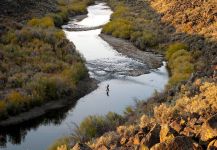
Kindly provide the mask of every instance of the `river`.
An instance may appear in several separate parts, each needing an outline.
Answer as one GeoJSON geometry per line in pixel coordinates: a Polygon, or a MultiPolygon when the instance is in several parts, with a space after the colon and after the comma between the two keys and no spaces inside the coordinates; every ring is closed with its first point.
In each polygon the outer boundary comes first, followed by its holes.
{"type": "Polygon", "coordinates": [[[72,19],[67,25],[62,27],[68,39],[74,43],[77,49],[86,61],[86,65],[89,71],[90,76],[98,81],[98,88],[92,92],[81,98],[73,105],[57,111],[51,112],[46,115],[5,130],[6,139],[1,139],[1,150],[44,150],[57,139],[65,135],[69,135],[71,131],[72,123],[78,124],[86,117],[90,115],[104,115],[111,111],[121,114],[127,106],[135,104],[135,100],[140,99],[146,99],[152,95],[156,91],[154,90],[160,91],[164,89],[164,87],[168,81],[168,75],[165,64],[159,68],[154,70],[147,70],[149,73],[136,76],[130,76],[129,72],[140,69],[147,69],[147,65],[136,60],[119,53],[103,40],[99,36],[101,29],[97,29],[86,31],[67,31],[63,28],[78,28],[92,27],[102,25],[108,22],[112,13],[109,7],[104,3],[96,3],[96,4],[88,7],[88,12],[87,17],[81,20],[72,19]],[[110,88],[110,90],[107,94],[106,89],[107,84],[110,88]]]}

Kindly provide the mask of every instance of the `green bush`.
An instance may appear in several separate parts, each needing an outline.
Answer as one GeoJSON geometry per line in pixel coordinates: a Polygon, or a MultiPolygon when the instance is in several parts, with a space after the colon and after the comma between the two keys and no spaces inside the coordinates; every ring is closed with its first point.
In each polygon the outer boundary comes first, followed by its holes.
{"type": "Polygon", "coordinates": [[[182,56],[191,57],[191,56],[190,52],[189,52],[184,49],[180,49],[182,50],[179,50],[172,54],[170,60],[175,60],[177,58],[182,56]]]}
{"type": "Polygon", "coordinates": [[[127,20],[123,19],[119,19],[112,21],[106,24],[103,28],[102,32],[108,34],[112,35],[112,36],[120,38],[128,39],[130,38],[131,30],[132,32],[132,27],[133,27],[131,22],[127,20]]]}
{"type": "Polygon", "coordinates": [[[5,101],[4,100],[0,100],[0,119],[5,119],[7,116],[7,105],[5,101]]]}
{"type": "Polygon", "coordinates": [[[188,74],[175,73],[177,72],[173,73],[173,74],[169,80],[169,82],[167,86],[168,86],[168,88],[172,87],[176,85],[181,81],[184,81],[188,79],[190,75],[188,74]]]}
{"type": "Polygon", "coordinates": [[[191,74],[194,70],[193,57],[192,59],[191,53],[186,50],[187,48],[188,47],[181,43],[176,43],[169,45],[169,46],[166,52],[166,56],[168,60],[168,65],[171,71],[172,75],[169,81],[168,87],[170,87],[177,84],[181,81],[187,80],[190,76],[191,74]]]}
{"type": "Polygon", "coordinates": [[[58,13],[61,17],[63,21],[63,22],[67,22],[69,19],[69,14],[67,9],[65,8],[61,8],[61,12],[58,13]]]}
{"type": "Polygon", "coordinates": [[[27,84],[27,89],[32,92],[31,93],[33,98],[38,101],[43,101],[56,100],[64,97],[68,95],[71,90],[71,88],[67,80],[64,79],[58,76],[50,76],[52,77],[46,76],[48,77],[39,75],[32,81],[27,84]]]}
{"type": "Polygon", "coordinates": [[[116,6],[114,10],[114,12],[111,16],[111,18],[112,20],[117,19],[123,18],[128,16],[129,10],[128,8],[121,4],[117,6],[116,6]]]}
{"type": "Polygon", "coordinates": [[[130,36],[130,40],[133,42],[135,42],[142,36],[142,32],[140,31],[133,31],[130,36]]]}
{"type": "Polygon", "coordinates": [[[7,102],[7,110],[8,114],[13,115],[18,113],[22,111],[27,109],[29,105],[30,101],[28,96],[25,95],[20,93],[20,92],[14,90],[10,92],[5,99],[7,102]]]}
{"type": "Polygon", "coordinates": [[[36,18],[29,20],[27,24],[30,26],[40,27],[45,28],[54,27],[54,20],[50,17],[46,16],[48,17],[39,18],[41,19],[36,18]]]}
{"type": "Polygon", "coordinates": [[[58,3],[60,7],[61,12],[58,14],[62,17],[63,21],[67,21],[68,20],[68,16],[71,15],[82,14],[87,13],[87,6],[93,3],[93,0],[77,0],[69,1],[59,0],[58,3]]]}
{"type": "Polygon", "coordinates": [[[73,13],[78,14],[86,13],[87,12],[86,7],[87,7],[86,3],[85,3],[81,1],[82,2],[76,2],[76,3],[69,6],[69,12],[73,13]]]}
{"type": "Polygon", "coordinates": [[[142,43],[146,46],[150,47],[151,46],[155,46],[157,43],[157,36],[153,33],[149,31],[145,30],[144,29],[141,39],[142,43]]]}
{"type": "Polygon", "coordinates": [[[88,72],[84,64],[80,63],[75,63],[72,67],[68,68],[67,67],[64,71],[63,69],[62,76],[63,78],[67,78],[72,83],[75,85],[81,80],[85,78],[86,76],[87,78],[88,72]]]}
{"type": "Polygon", "coordinates": [[[15,32],[11,30],[10,29],[7,33],[1,36],[1,40],[4,44],[15,43],[17,40],[15,32]]]}
{"type": "Polygon", "coordinates": [[[86,141],[91,139],[95,137],[97,137],[101,135],[105,132],[113,130],[119,125],[123,123],[124,121],[123,117],[122,116],[112,112],[110,112],[105,116],[90,116],[86,118],[81,122],[80,126],[76,128],[72,136],[73,139],[75,140],[82,141],[86,141]]]}
{"type": "Polygon", "coordinates": [[[48,15],[51,17],[52,17],[53,20],[56,27],[61,27],[61,26],[64,22],[65,18],[67,18],[67,17],[60,15],[62,14],[57,13],[55,14],[53,13],[48,15]]]}
{"type": "Polygon", "coordinates": [[[170,58],[173,54],[174,53],[179,50],[185,49],[183,50],[188,50],[188,48],[185,44],[177,42],[177,43],[170,44],[166,51],[166,58],[169,59],[170,59],[170,58]]]}

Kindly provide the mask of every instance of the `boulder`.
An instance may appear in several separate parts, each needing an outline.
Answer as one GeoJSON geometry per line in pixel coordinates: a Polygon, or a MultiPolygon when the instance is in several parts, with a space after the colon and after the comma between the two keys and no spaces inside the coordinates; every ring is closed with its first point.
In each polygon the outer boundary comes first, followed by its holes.
{"type": "Polygon", "coordinates": [[[167,144],[164,142],[160,143],[155,144],[153,147],[152,146],[150,150],[166,150],[167,144]]]}
{"type": "Polygon", "coordinates": [[[170,125],[170,127],[174,129],[175,131],[179,132],[184,128],[179,124],[181,123],[176,122],[178,121],[173,121],[170,125]]]}
{"type": "Polygon", "coordinates": [[[134,146],[135,145],[139,145],[140,143],[140,138],[137,136],[136,135],[133,141],[134,146]]]}
{"type": "Polygon", "coordinates": [[[132,146],[134,142],[134,137],[130,137],[127,143],[126,142],[126,146],[132,146]]]}
{"type": "Polygon", "coordinates": [[[127,138],[123,137],[122,137],[120,141],[120,144],[123,145],[127,142],[127,138]]]}
{"type": "Polygon", "coordinates": [[[165,124],[161,126],[160,137],[160,142],[167,142],[173,140],[171,139],[175,139],[173,138],[178,135],[177,131],[176,131],[172,128],[166,124],[165,124]]]}
{"type": "Polygon", "coordinates": [[[217,137],[217,114],[214,115],[204,122],[201,128],[200,135],[202,141],[206,142],[210,140],[212,140],[212,139],[217,137]]]}
{"type": "Polygon", "coordinates": [[[193,118],[188,121],[188,126],[192,128],[193,128],[196,123],[197,123],[197,119],[195,118],[193,118]]]}
{"type": "Polygon", "coordinates": [[[155,124],[154,126],[146,136],[141,140],[140,144],[143,145],[147,146],[149,148],[156,144],[160,142],[160,136],[159,138],[161,127],[159,124],[155,124]]]}
{"type": "Polygon", "coordinates": [[[109,149],[105,146],[103,145],[96,150],[107,150],[109,149]]]}
{"type": "Polygon", "coordinates": [[[179,134],[181,134],[188,137],[192,137],[196,136],[196,132],[193,128],[189,127],[185,127],[184,130],[179,134]]]}
{"type": "Polygon", "coordinates": [[[141,131],[137,133],[134,138],[134,145],[139,145],[140,143],[140,142],[144,136],[143,132],[141,131]]]}
{"type": "Polygon", "coordinates": [[[91,148],[87,145],[82,143],[78,143],[71,149],[74,150],[91,150],[91,148]]]}
{"type": "Polygon", "coordinates": [[[193,144],[193,150],[203,150],[203,147],[197,143],[195,141],[193,144]]]}
{"type": "Polygon", "coordinates": [[[202,147],[197,144],[197,145],[196,147],[196,143],[193,142],[190,138],[183,136],[178,136],[176,137],[167,144],[167,148],[164,150],[203,150],[201,149],[202,147]]]}
{"type": "Polygon", "coordinates": [[[208,146],[207,149],[208,150],[216,150],[217,148],[217,140],[216,139],[212,141],[211,141],[208,146]]]}

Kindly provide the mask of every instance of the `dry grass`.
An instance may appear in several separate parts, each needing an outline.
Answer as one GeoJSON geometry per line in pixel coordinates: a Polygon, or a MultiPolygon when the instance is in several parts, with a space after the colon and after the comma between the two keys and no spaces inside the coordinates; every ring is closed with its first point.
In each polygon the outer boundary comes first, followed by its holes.
{"type": "Polygon", "coordinates": [[[217,40],[217,26],[216,22],[217,18],[213,15],[216,13],[217,7],[216,2],[215,0],[205,1],[200,1],[194,0],[190,1],[186,0],[180,1],[154,0],[151,1],[151,6],[160,13],[164,13],[165,14],[162,19],[165,22],[171,22],[172,20],[172,24],[178,31],[183,32],[190,34],[198,33],[198,34],[215,41],[217,40]],[[203,12],[201,13],[198,12],[203,12]]]}
{"type": "Polygon", "coordinates": [[[216,104],[217,98],[217,85],[216,83],[212,83],[206,82],[201,85],[199,85],[200,93],[191,97],[187,96],[183,96],[177,100],[174,106],[163,104],[162,104],[159,106],[155,107],[154,112],[155,119],[159,122],[163,123],[167,122],[173,118],[177,118],[179,116],[185,115],[189,113],[192,114],[192,113],[196,113],[200,115],[205,116],[209,114],[211,112],[217,112],[217,102],[216,104]]]}

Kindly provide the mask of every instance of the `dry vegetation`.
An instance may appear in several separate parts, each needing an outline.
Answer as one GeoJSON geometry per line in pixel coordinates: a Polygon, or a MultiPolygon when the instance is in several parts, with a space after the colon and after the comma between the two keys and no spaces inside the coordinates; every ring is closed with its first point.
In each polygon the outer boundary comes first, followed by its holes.
{"type": "Polygon", "coordinates": [[[186,0],[178,0],[174,1],[162,0],[152,0],[151,2],[151,6],[160,13],[165,14],[162,18],[162,21],[167,22],[171,22],[173,26],[177,29],[177,32],[185,32],[189,34],[197,34],[202,35],[206,38],[209,38],[216,41],[217,39],[216,32],[217,34],[217,23],[216,25],[217,17],[217,8],[216,1],[214,0],[203,1],[193,0],[190,1],[186,0]]]}
{"type": "Polygon", "coordinates": [[[40,18],[34,18],[29,20],[23,25],[18,28],[10,28],[1,35],[0,40],[0,120],[5,119],[9,117],[28,110],[35,106],[39,106],[48,101],[53,100],[57,100],[71,96],[76,95],[77,86],[80,81],[88,77],[88,74],[82,59],[75,49],[74,45],[67,40],[63,31],[56,27],[58,27],[68,20],[69,15],[81,14],[86,12],[86,7],[92,2],[87,0],[81,1],[69,1],[73,8],[66,5],[65,1],[58,2],[57,8],[60,10],[56,13],[49,13],[45,16],[40,18]]]}
{"type": "MultiPolygon", "coordinates": [[[[174,148],[186,150],[193,149],[198,149],[198,150],[206,148],[209,150],[216,148],[215,142],[216,142],[215,138],[217,134],[216,128],[216,119],[217,107],[216,103],[217,99],[217,84],[213,82],[213,80],[202,78],[195,81],[191,87],[183,85],[178,97],[173,103],[167,104],[165,103],[161,104],[157,104],[154,108],[154,112],[151,116],[145,113],[141,117],[138,121],[131,125],[127,124],[119,126],[113,131],[107,132],[102,136],[91,140],[83,144],[76,144],[74,148],[78,147],[78,145],[82,148],[97,149],[138,149],[165,150],[163,149],[173,150],[174,148]],[[198,89],[197,93],[192,96],[191,97],[190,88],[198,89]]],[[[64,150],[70,149],[70,145],[57,146],[57,149],[64,150]]]]}
{"type": "Polygon", "coordinates": [[[139,1],[134,2],[139,4],[136,6],[130,3],[128,4],[121,2],[116,2],[111,0],[109,3],[113,8],[114,12],[109,23],[105,25],[102,31],[103,33],[111,35],[116,37],[121,38],[127,39],[134,43],[136,46],[142,50],[152,49],[154,51],[160,52],[166,55],[166,59],[168,60],[168,66],[170,70],[171,74],[171,78],[168,85],[168,88],[178,84],[179,83],[186,80],[190,77],[193,72],[195,68],[199,68],[201,63],[198,58],[201,53],[195,50],[191,50],[188,45],[184,42],[179,41],[173,42],[169,42],[169,33],[161,28],[161,24],[159,24],[159,16],[150,8],[146,6],[145,9],[140,6],[141,5],[139,1]]]}
{"type": "MultiPolygon", "coordinates": [[[[157,93],[146,102],[137,102],[136,107],[127,107],[123,116],[126,121],[121,126],[117,126],[116,130],[110,131],[99,137],[95,138],[95,136],[90,140],[83,140],[82,143],[78,143],[74,146],[74,150],[78,147],[88,149],[117,149],[172,150],[177,149],[184,150],[195,149],[199,150],[204,149],[210,150],[217,149],[217,143],[216,139],[217,135],[217,108],[216,104],[217,100],[217,79],[216,68],[217,62],[216,58],[217,42],[216,36],[217,6],[215,0],[202,1],[194,0],[190,1],[184,0],[176,0],[172,1],[166,0],[130,1],[118,1],[110,0],[108,1],[114,12],[110,21],[103,29],[103,33],[129,40],[142,50],[152,50],[163,53],[168,62],[168,66],[170,70],[171,76],[167,89],[162,93],[157,93]]],[[[66,145],[58,148],[62,150],[67,150],[66,145]]]]}

